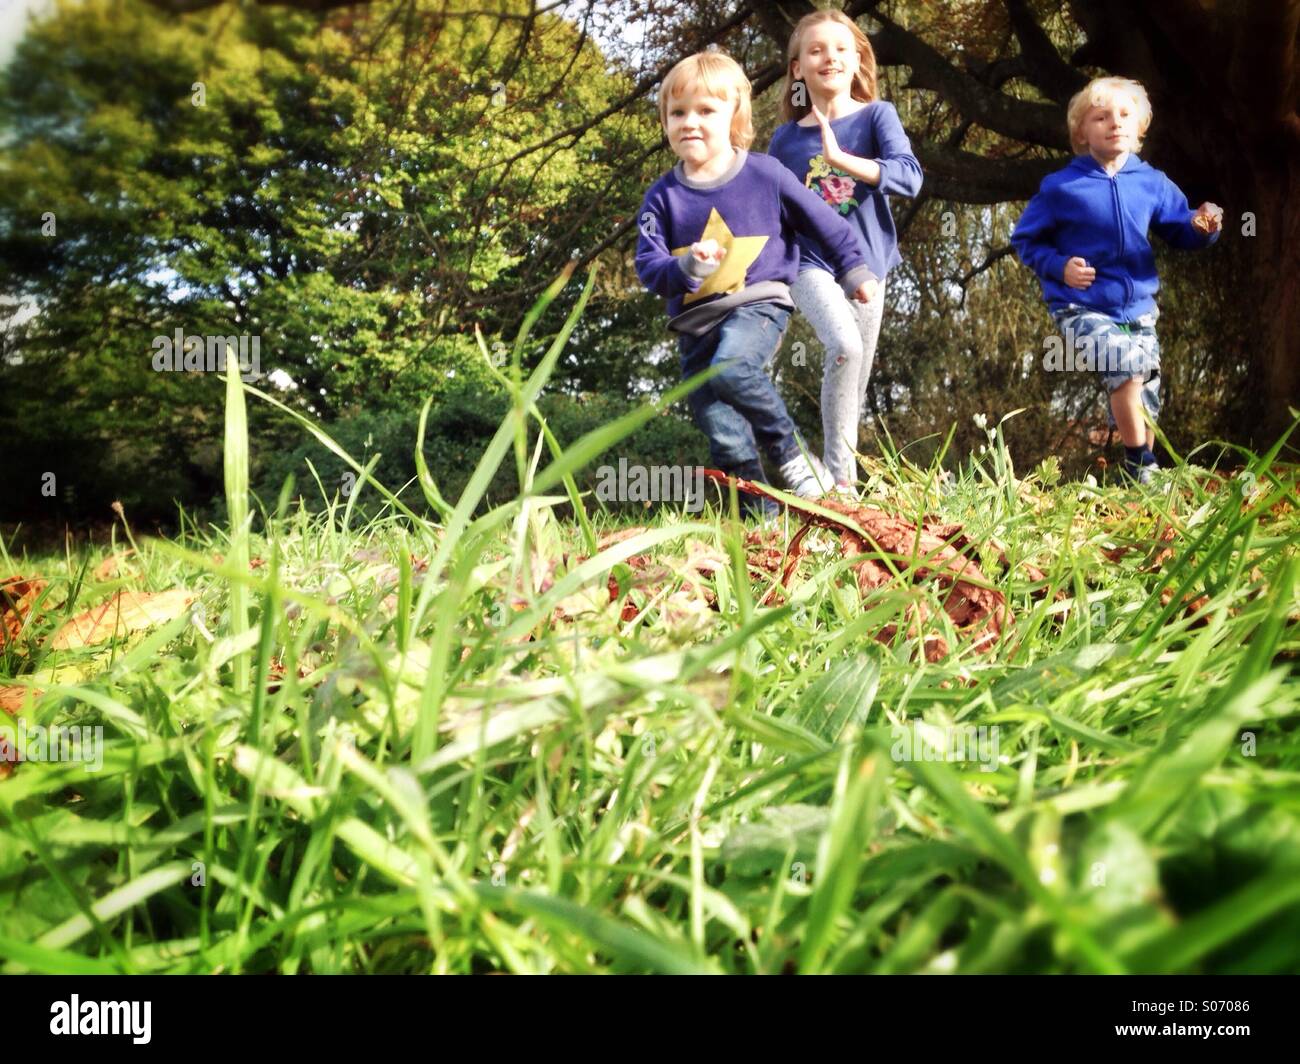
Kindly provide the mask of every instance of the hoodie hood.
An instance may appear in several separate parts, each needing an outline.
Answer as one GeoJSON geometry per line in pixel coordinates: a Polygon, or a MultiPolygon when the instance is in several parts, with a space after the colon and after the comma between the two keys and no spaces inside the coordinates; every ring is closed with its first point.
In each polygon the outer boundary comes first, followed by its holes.
{"type": "MultiPolygon", "coordinates": [[[[1077,156],[1067,165],[1066,170],[1072,170],[1082,174],[1109,180],[1111,175],[1107,174],[1102,165],[1090,154],[1085,153],[1077,156]]],[[[1130,153],[1123,166],[1116,172],[1116,176],[1145,172],[1156,172],[1150,165],[1146,163],[1135,153],[1130,153]]]]}

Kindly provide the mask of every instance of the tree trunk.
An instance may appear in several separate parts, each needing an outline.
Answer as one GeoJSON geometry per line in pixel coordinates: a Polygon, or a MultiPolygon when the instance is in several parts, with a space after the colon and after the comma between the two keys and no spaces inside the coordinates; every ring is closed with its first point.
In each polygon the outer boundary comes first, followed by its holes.
{"type": "Polygon", "coordinates": [[[1240,298],[1258,305],[1258,346],[1251,352],[1254,369],[1252,418],[1247,427],[1257,449],[1267,448],[1281,436],[1292,422],[1288,407],[1300,408],[1300,158],[1292,157],[1281,168],[1256,172],[1258,206],[1254,280],[1250,290],[1242,290],[1240,298]]]}

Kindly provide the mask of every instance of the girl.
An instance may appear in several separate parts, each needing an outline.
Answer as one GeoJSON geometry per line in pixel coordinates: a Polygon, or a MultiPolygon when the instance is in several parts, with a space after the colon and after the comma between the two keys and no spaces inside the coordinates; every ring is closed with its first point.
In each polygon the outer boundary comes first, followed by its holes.
{"type": "Polygon", "coordinates": [[[790,292],[797,308],[809,319],[825,349],[825,367],[821,394],[826,464],[839,487],[852,491],[859,426],[881,324],[887,270],[900,261],[894,224],[885,194],[917,195],[923,175],[893,105],[877,99],[875,55],[867,37],[856,24],[839,10],[823,10],[806,15],[797,23],[789,41],[786,84],[781,115],[788,120],[774,132],[768,151],[851,223],[871,271],[880,279],[870,303],[858,306],[845,296],[828,265],[824,248],[801,236],[799,275],[790,292]]]}

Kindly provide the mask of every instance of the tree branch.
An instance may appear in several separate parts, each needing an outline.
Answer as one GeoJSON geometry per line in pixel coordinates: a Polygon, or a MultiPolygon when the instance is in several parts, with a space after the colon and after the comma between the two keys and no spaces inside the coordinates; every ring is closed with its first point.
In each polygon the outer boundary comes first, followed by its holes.
{"type": "Polygon", "coordinates": [[[1062,58],[1024,0],[1004,0],[1013,31],[1019,44],[1025,72],[1029,81],[1062,106],[1067,104],[1070,97],[1085,86],[1087,78],[1062,58]]]}
{"type": "Polygon", "coordinates": [[[992,131],[1007,137],[1055,149],[1068,149],[1068,140],[1058,106],[1019,100],[986,86],[969,74],[957,69],[930,45],[878,12],[874,17],[881,23],[881,30],[869,35],[881,65],[906,65],[912,70],[907,87],[934,90],[959,109],[963,116],[992,131]]]}
{"type": "Polygon", "coordinates": [[[914,151],[925,172],[925,188],[932,198],[979,204],[1028,199],[1037,191],[1043,177],[1062,166],[1068,159],[1064,157],[1008,160],[994,159],[913,139],[914,151]]]}
{"type": "MultiPolygon", "coordinates": [[[[324,13],[347,7],[369,6],[370,0],[251,0],[255,7],[282,7],[308,13],[324,13]]],[[[483,16],[506,20],[524,21],[534,19],[537,15],[563,6],[566,0],[556,0],[542,8],[535,8],[527,15],[500,11],[478,10],[446,11],[440,12],[441,17],[449,18],[483,16]]],[[[145,0],[152,6],[169,14],[182,15],[210,9],[221,5],[227,0],[145,0]]]]}
{"type": "Polygon", "coordinates": [[[755,14],[761,28],[780,50],[782,73],[785,69],[784,57],[790,35],[799,19],[815,10],[814,5],[808,0],[774,0],[775,1],[759,5],[755,14]]]}
{"type": "MultiPolygon", "coordinates": [[[[616,101],[583,122],[560,131],[545,139],[493,164],[497,166],[508,165],[535,152],[567,138],[574,144],[586,132],[605,119],[619,112],[640,98],[662,81],[679,59],[673,58],[665,63],[656,71],[644,77],[621,99],[616,101]]],[[[747,20],[752,13],[752,3],[746,1],[732,17],[714,29],[705,40],[699,43],[706,44],[724,35],[747,20]]]]}
{"type": "Polygon", "coordinates": [[[1069,149],[1068,140],[1058,106],[1019,100],[991,88],[980,79],[953,66],[931,45],[893,21],[879,10],[880,0],[853,0],[845,6],[845,13],[852,18],[868,15],[881,25],[881,30],[868,35],[880,66],[909,66],[911,75],[907,88],[932,90],[960,110],[963,116],[990,130],[1011,138],[1055,149],[1069,149]]]}
{"type": "Polygon", "coordinates": [[[1011,245],[1006,245],[1000,248],[990,251],[984,261],[977,266],[973,266],[970,270],[960,277],[954,277],[950,279],[961,288],[962,296],[960,305],[964,307],[967,294],[967,286],[975,277],[991,268],[998,261],[1012,254],[1014,249],[1011,245]]]}

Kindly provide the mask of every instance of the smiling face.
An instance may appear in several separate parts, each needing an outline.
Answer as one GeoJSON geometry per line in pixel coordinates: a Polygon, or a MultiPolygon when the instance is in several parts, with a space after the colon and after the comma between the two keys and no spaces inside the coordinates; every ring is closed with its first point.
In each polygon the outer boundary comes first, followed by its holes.
{"type": "Polygon", "coordinates": [[[1103,161],[1111,160],[1137,149],[1141,133],[1140,124],[1140,113],[1137,102],[1127,95],[1116,93],[1102,103],[1090,106],[1083,116],[1077,131],[1078,143],[1083,146],[1097,159],[1103,161]]]}
{"type": "Polygon", "coordinates": [[[731,146],[731,128],[736,109],[736,102],[706,94],[697,86],[688,86],[680,94],[673,96],[666,110],[666,132],[670,146],[676,155],[689,165],[700,166],[726,153],[731,146]]]}
{"type": "Polygon", "coordinates": [[[799,43],[799,55],[792,63],[791,72],[795,78],[804,80],[815,95],[832,97],[850,92],[855,72],[859,69],[860,58],[852,34],[847,27],[830,20],[817,23],[807,29],[799,43]]]}

